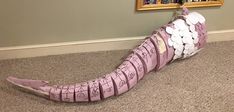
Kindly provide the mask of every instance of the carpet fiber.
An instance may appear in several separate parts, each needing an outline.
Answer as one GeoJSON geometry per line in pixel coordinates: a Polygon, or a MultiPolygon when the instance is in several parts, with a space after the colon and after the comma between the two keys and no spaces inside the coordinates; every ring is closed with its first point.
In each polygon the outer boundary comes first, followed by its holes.
{"type": "Polygon", "coordinates": [[[12,85],[5,80],[6,77],[10,75],[22,78],[26,78],[48,80],[52,84],[59,84],[74,83],[84,81],[98,77],[110,72],[121,62],[121,57],[128,55],[128,50],[90,53],[73,54],[53,56],[8,60],[4,60],[0,61],[0,111],[3,112],[60,112],[90,112],[94,111],[123,112],[146,112],[150,111],[161,112],[195,112],[199,111],[206,112],[234,112],[234,41],[227,42],[209,43],[200,53],[191,58],[185,60],[173,62],[158,72],[152,72],[148,74],[132,89],[128,92],[117,97],[112,97],[100,102],[90,103],[60,103],[51,101],[28,93],[12,85]]]}

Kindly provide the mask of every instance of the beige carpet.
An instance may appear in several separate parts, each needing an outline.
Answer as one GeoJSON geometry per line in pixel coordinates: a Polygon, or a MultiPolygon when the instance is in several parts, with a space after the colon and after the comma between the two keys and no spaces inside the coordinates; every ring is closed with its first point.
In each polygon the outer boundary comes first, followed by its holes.
{"type": "Polygon", "coordinates": [[[79,112],[106,111],[111,112],[147,112],[151,111],[158,112],[209,112],[234,112],[234,41],[209,44],[197,55],[189,59],[175,62],[167,66],[162,70],[156,73],[154,72],[150,73],[131,90],[123,95],[116,97],[112,97],[106,100],[94,103],[61,103],[50,101],[34,95],[25,92],[11,85],[4,80],[7,76],[11,75],[23,78],[27,78],[48,80],[53,84],[57,83],[62,84],[79,82],[94,78],[95,78],[109,72],[121,62],[121,57],[127,54],[127,51],[117,51],[63,55],[55,56],[50,56],[24,59],[6,60],[0,61],[0,111],[5,112],[79,112]]]}

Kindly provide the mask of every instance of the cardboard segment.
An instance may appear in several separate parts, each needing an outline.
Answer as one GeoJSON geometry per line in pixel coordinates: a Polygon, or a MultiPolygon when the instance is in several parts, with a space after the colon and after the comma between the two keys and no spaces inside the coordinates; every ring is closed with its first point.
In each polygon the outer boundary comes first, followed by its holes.
{"type": "Polygon", "coordinates": [[[78,102],[88,102],[89,101],[88,86],[87,82],[83,83],[75,84],[75,101],[78,102]]]}
{"type": "Polygon", "coordinates": [[[57,101],[61,101],[61,98],[62,86],[59,86],[56,85],[52,86],[52,87],[49,94],[51,96],[49,98],[52,100],[57,101]]]}
{"type": "Polygon", "coordinates": [[[206,42],[207,38],[207,33],[205,24],[203,24],[199,23],[195,25],[195,29],[198,33],[198,35],[199,41],[197,45],[196,45],[198,48],[199,49],[204,47],[207,41],[206,42]]]}
{"type": "Polygon", "coordinates": [[[100,78],[99,78],[98,82],[99,81],[100,90],[101,92],[101,98],[107,98],[111,96],[114,96],[115,93],[113,81],[112,82],[111,75],[109,74],[106,75],[100,78]]]}
{"type": "Polygon", "coordinates": [[[142,62],[139,57],[138,57],[136,53],[132,53],[124,60],[128,60],[132,65],[133,63],[134,68],[135,68],[137,73],[137,77],[138,81],[142,79],[144,77],[145,71],[144,66],[142,62]]]}
{"type": "Polygon", "coordinates": [[[135,52],[139,57],[141,59],[145,69],[146,73],[150,72],[152,69],[151,68],[153,65],[153,63],[147,50],[142,46],[139,46],[132,51],[135,52]]]}
{"type": "Polygon", "coordinates": [[[75,101],[74,96],[75,86],[73,85],[65,85],[64,87],[63,85],[61,96],[62,94],[61,100],[65,102],[74,102],[75,101]]]}
{"type": "Polygon", "coordinates": [[[167,50],[167,56],[166,63],[170,62],[173,58],[174,54],[174,48],[169,46],[168,44],[168,40],[170,36],[170,35],[166,33],[165,29],[161,28],[159,33],[160,33],[161,36],[165,43],[167,50]]]}
{"type": "Polygon", "coordinates": [[[154,37],[151,37],[155,39],[153,39],[154,41],[153,42],[156,47],[158,48],[158,53],[159,51],[158,56],[159,57],[158,60],[159,58],[158,62],[159,62],[157,67],[157,71],[158,70],[165,66],[167,62],[167,52],[168,52],[165,44],[164,41],[159,34],[160,33],[157,33],[152,35],[154,37]]]}
{"type": "Polygon", "coordinates": [[[118,68],[127,76],[128,84],[129,85],[129,89],[133,87],[137,84],[137,74],[135,69],[133,65],[128,61],[124,61],[118,68]]]}
{"type": "Polygon", "coordinates": [[[151,41],[151,40],[152,39],[148,38],[140,45],[142,46],[147,50],[151,60],[152,60],[152,63],[150,67],[149,66],[150,71],[154,69],[156,68],[154,67],[156,67],[158,63],[157,59],[157,55],[156,48],[155,47],[151,41]]]}
{"type": "Polygon", "coordinates": [[[95,80],[93,80],[88,82],[89,86],[88,90],[89,88],[89,95],[90,101],[96,101],[101,100],[101,91],[100,93],[99,83],[97,79],[95,80]]]}
{"type": "Polygon", "coordinates": [[[115,89],[115,95],[119,95],[123,93],[128,91],[128,87],[127,80],[125,76],[122,72],[123,71],[116,69],[118,70],[116,70],[110,74],[112,78],[115,89]]]}

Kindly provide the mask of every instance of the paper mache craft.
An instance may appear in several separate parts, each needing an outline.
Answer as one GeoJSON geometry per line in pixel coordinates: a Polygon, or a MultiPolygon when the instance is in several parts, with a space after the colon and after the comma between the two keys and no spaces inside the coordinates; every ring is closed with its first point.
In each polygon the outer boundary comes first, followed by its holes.
{"type": "Polygon", "coordinates": [[[116,96],[122,94],[126,92],[135,86],[148,72],[153,71],[158,71],[167,64],[177,59],[182,59],[187,58],[197,53],[200,49],[204,47],[207,37],[207,33],[205,23],[205,18],[200,14],[196,12],[189,13],[187,9],[183,8],[182,14],[178,15],[174,20],[154,31],[151,36],[145,38],[143,42],[131,51],[131,52],[127,57],[114,71],[99,78],[85,82],[69,85],[49,85],[48,81],[36,80],[22,79],[16,78],[11,76],[7,78],[8,81],[15,85],[34,92],[35,93],[54,101],[71,102],[87,102],[98,101],[112,96],[116,96]]]}

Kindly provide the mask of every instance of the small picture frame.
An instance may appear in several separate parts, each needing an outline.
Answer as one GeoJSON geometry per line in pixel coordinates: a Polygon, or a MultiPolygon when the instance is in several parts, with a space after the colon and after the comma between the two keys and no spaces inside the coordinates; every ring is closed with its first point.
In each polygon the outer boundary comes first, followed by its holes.
{"type": "MultiPolygon", "coordinates": [[[[180,0],[136,0],[136,2],[137,10],[141,11],[142,10],[149,10],[166,9],[172,9],[179,8],[182,6],[179,4],[180,0]]],[[[224,4],[224,0],[185,0],[184,6],[188,8],[197,7],[207,7],[218,6],[222,6],[224,4]]]]}

